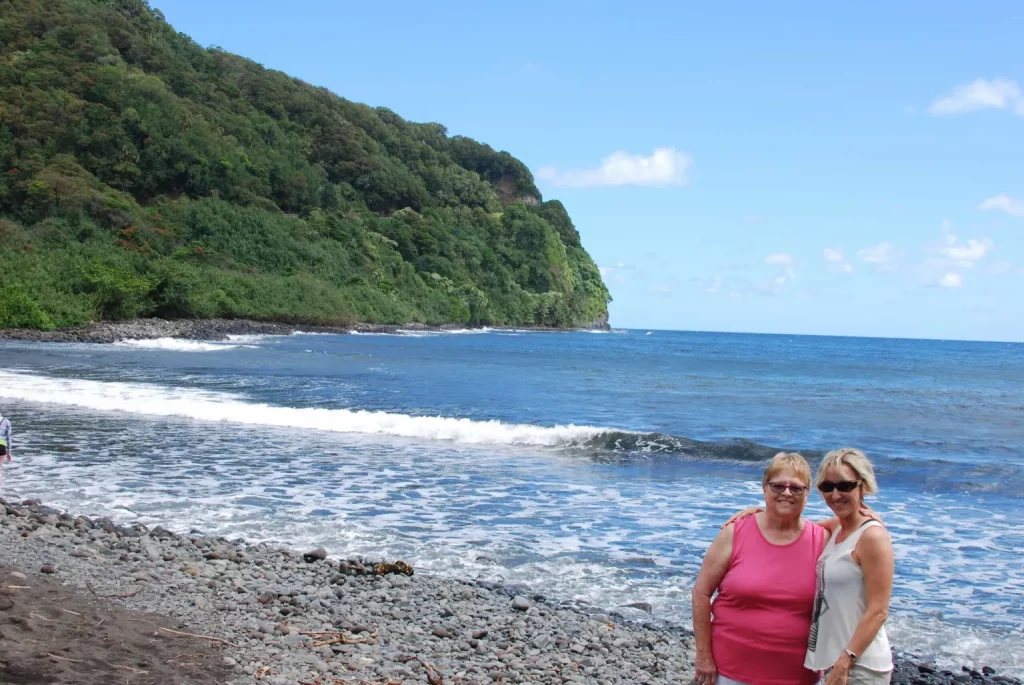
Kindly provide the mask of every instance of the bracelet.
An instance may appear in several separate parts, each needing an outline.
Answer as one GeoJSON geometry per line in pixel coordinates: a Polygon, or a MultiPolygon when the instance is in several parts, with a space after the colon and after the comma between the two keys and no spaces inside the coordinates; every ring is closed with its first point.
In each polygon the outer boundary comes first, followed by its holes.
{"type": "Polygon", "coordinates": [[[857,655],[851,650],[849,648],[845,649],[844,648],[844,653],[850,657],[851,661],[851,663],[856,663],[857,659],[857,655]]]}

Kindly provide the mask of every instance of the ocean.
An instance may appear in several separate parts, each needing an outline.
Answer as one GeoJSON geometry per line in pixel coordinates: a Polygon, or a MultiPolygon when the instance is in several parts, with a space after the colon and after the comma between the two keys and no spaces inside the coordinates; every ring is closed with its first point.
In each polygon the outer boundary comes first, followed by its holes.
{"type": "MultiPolygon", "coordinates": [[[[331,554],[406,560],[422,572],[526,585],[547,597],[647,617],[626,604],[649,602],[656,620],[689,624],[689,592],[708,543],[731,512],[762,500],[759,484],[765,460],[780,449],[803,451],[813,465],[823,451],[846,445],[864,448],[876,465],[881,491],[873,501],[894,539],[897,567],[888,631],[897,648],[947,665],[990,664],[1006,674],[1024,676],[1024,354],[1024,344],[649,331],[574,333],[487,330],[364,335],[241,336],[220,344],[164,339],[107,345],[0,342],[0,410],[13,421],[16,462],[4,468],[3,494],[37,498],[68,510],[301,548],[325,546],[331,554]]],[[[806,515],[823,520],[829,512],[815,492],[806,515]]]]}

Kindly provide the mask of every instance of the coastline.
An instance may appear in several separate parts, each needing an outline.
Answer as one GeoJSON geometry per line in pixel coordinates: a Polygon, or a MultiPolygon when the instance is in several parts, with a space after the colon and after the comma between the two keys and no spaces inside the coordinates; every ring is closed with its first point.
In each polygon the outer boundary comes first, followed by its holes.
{"type": "Polygon", "coordinates": [[[463,324],[444,324],[430,325],[417,323],[399,324],[355,323],[349,325],[300,324],[242,319],[185,319],[169,320],[153,318],[122,321],[102,321],[80,327],[47,331],[31,329],[0,329],[0,340],[36,342],[64,342],[111,343],[123,340],[174,338],[197,341],[226,341],[230,336],[249,335],[289,335],[299,331],[328,334],[374,333],[379,334],[392,334],[407,331],[496,330],[522,330],[550,332],[566,332],[586,330],[611,330],[606,321],[588,327],[572,328],[561,328],[518,326],[471,326],[463,324]]]}
{"type": "MultiPolygon", "coordinates": [[[[426,576],[398,566],[376,567],[377,560],[329,558],[324,549],[300,551],[204,535],[196,530],[187,534],[65,513],[30,500],[16,504],[0,499],[0,563],[4,593],[15,606],[33,596],[32,586],[58,581],[89,601],[88,592],[105,605],[142,614],[130,620],[165,626],[160,637],[181,640],[181,651],[202,653],[212,670],[231,683],[307,684],[369,683],[373,684],[531,682],[556,683],[681,683],[692,679],[693,638],[686,628],[642,621],[615,612],[550,601],[525,589],[491,583],[426,576]]],[[[1021,681],[991,670],[950,672],[899,655],[892,683],[930,685],[973,682],[1021,685],[1021,681]]],[[[35,638],[59,625],[59,620],[36,615],[35,638]]],[[[140,669],[128,670],[127,683],[146,683],[140,669]]],[[[53,654],[34,655],[49,664],[53,654]]],[[[209,678],[181,682],[219,682],[209,678]]],[[[85,682],[76,679],[38,682],[85,682]]]]}

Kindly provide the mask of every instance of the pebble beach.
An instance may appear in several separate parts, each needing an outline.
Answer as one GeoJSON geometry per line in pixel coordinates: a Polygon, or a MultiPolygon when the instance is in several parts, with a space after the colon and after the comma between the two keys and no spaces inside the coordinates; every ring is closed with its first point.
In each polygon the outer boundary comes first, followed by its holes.
{"type": "MultiPolygon", "coordinates": [[[[0,500],[0,642],[6,649],[0,664],[0,683],[264,683],[270,685],[547,683],[683,683],[692,681],[693,639],[686,629],[627,619],[621,614],[559,603],[520,588],[425,576],[399,560],[336,559],[322,548],[302,551],[207,536],[195,530],[187,534],[62,512],[32,500],[15,503],[0,500]],[[95,630],[68,630],[67,621],[78,621],[89,611],[108,612],[100,621],[138,631],[131,643],[123,634],[118,663],[98,658],[95,630]],[[70,595],[54,600],[53,586],[59,582],[70,595]]],[[[929,664],[899,657],[893,683],[993,683],[1021,685],[1018,679],[999,675],[993,669],[942,671],[929,664]]]]}
{"type": "MultiPolygon", "coordinates": [[[[0,562],[21,575],[3,580],[6,586],[32,586],[34,577],[45,575],[119,607],[172,619],[176,631],[204,637],[172,636],[190,648],[196,643],[219,650],[220,682],[269,684],[322,683],[679,683],[692,677],[692,642],[685,631],[652,630],[639,625],[624,625],[611,616],[557,606],[544,598],[490,585],[426,577],[398,563],[380,567],[366,559],[329,559],[325,550],[296,551],[192,534],[188,535],[66,514],[35,503],[5,505],[0,527],[0,562]]],[[[31,590],[8,590],[13,603],[31,590]]],[[[51,624],[41,620],[34,631],[46,631],[51,624]]],[[[37,655],[45,665],[51,660],[43,653],[37,655]]]]}

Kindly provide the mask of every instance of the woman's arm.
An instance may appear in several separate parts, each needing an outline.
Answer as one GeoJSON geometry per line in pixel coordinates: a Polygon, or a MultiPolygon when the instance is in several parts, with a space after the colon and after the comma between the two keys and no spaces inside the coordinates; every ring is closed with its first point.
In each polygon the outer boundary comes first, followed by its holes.
{"type": "Polygon", "coordinates": [[[723,529],[727,526],[741,519],[756,515],[757,514],[764,511],[764,507],[757,505],[751,505],[734,514],[721,526],[723,529]]]}
{"type": "MultiPolygon", "coordinates": [[[[866,593],[866,610],[846,648],[860,656],[874,639],[886,620],[888,615],[894,572],[894,554],[891,541],[886,531],[880,527],[872,527],[865,531],[857,543],[852,555],[854,559],[861,567],[864,577],[866,593]]],[[[846,682],[846,675],[853,664],[852,660],[845,652],[837,661],[826,681],[826,685],[841,684],[846,682]]]]}
{"type": "Polygon", "coordinates": [[[821,521],[816,521],[815,523],[825,529],[830,536],[835,533],[835,531],[840,525],[838,516],[833,516],[828,519],[821,521]]]}
{"type": "Polygon", "coordinates": [[[696,675],[695,679],[698,685],[714,685],[717,675],[717,668],[712,654],[711,643],[711,600],[728,569],[732,554],[734,527],[730,525],[722,529],[709,548],[705,555],[702,566],[692,591],[692,612],[696,654],[695,665],[696,675]]]}

